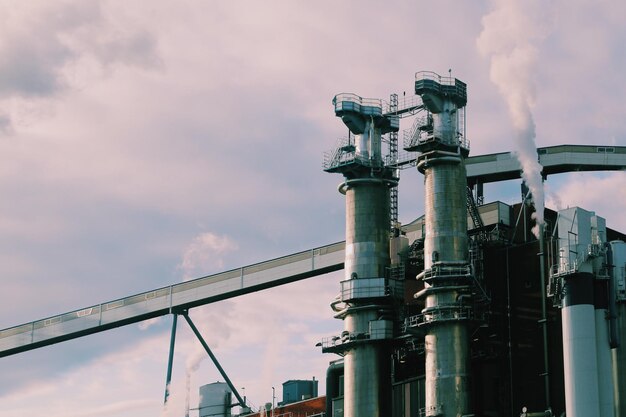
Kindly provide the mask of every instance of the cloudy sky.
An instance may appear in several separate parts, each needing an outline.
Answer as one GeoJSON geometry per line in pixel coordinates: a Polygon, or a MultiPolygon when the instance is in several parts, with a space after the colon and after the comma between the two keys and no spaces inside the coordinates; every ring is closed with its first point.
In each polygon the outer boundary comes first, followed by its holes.
{"type": "MultiPolygon", "coordinates": [[[[426,70],[452,74],[468,83],[467,127],[473,155],[517,149],[521,116],[526,127],[534,125],[537,147],[564,144],[626,145],[625,83],[626,6],[620,0],[444,1],[192,1],[0,0],[0,273],[3,297],[0,306],[0,329],[169,284],[342,240],[344,232],[344,201],[335,188],[341,177],[321,171],[322,156],[347,130],[334,115],[330,99],[341,91],[386,99],[390,93],[411,94],[415,71],[426,70]]],[[[221,379],[182,320],[179,324],[171,408],[161,413],[171,317],[156,320],[1,359],[0,416],[182,416],[186,385],[191,386],[191,406],[197,403],[197,386],[221,379]]],[[[321,354],[313,345],[342,327],[327,305],[338,291],[341,272],[192,310],[191,315],[236,385],[258,406],[271,400],[271,388],[289,379],[324,378],[326,364],[334,357],[321,354]]],[[[553,209],[577,205],[606,217],[608,226],[626,231],[626,173],[554,175],[546,183],[546,204],[553,209]]],[[[422,179],[416,171],[404,170],[400,187],[400,220],[407,223],[423,213],[422,179]]],[[[519,180],[486,187],[486,200],[519,201],[519,180]]]]}

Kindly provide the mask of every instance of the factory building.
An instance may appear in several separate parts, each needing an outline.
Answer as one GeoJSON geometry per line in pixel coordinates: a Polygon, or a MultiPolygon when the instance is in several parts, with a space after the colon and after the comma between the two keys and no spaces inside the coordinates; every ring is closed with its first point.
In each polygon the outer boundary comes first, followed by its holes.
{"type": "Polygon", "coordinates": [[[252,414],[245,414],[245,417],[326,417],[326,396],[318,396],[320,397],[311,398],[287,404],[279,405],[273,408],[271,403],[266,404],[263,410],[252,414]]]}
{"type": "Polygon", "coordinates": [[[324,417],[326,412],[326,396],[318,396],[318,382],[314,377],[310,380],[288,380],[282,384],[282,401],[275,405],[274,402],[267,402],[258,412],[252,413],[242,413],[242,416],[251,417],[324,417]]]}
{"type": "MultiPolygon", "coordinates": [[[[623,396],[625,369],[620,334],[625,334],[625,235],[607,227],[603,218],[581,208],[544,211],[545,222],[534,229],[532,197],[523,183],[521,203],[510,205],[498,201],[483,205],[483,183],[520,177],[520,169],[508,155],[493,155],[472,162],[472,179],[467,174],[469,143],[465,130],[466,84],[456,79],[426,72],[416,74],[415,93],[422,99],[419,104],[392,96],[389,103],[345,93],[334,97],[335,113],[349,129],[349,136],[325,156],[324,170],[344,175],[339,190],[346,200],[345,272],[338,297],[330,303],[336,319],[344,321],[344,332],[321,341],[322,351],[343,357],[331,363],[327,378],[327,415],[334,417],[449,417],[560,416],[610,417],[626,415],[623,396]],[[397,187],[401,162],[396,149],[400,117],[422,113],[405,135],[404,148],[418,156],[411,162],[425,178],[424,216],[401,228],[397,220],[397,187]],[[388,143],[388,154],[381,150],[388,143]]],[[[544,148],[537,156],[547,161],[542,176],[572,170],[571,161],[609,161],[615,152],[612,146],[574,150],[585,154],[559,161],[558,149],[544,148]]]]}
{"type": "Polygon", "coordinates": [[[304,400],[317,397],[318,395],[318,382],[314,377],[310,380],[291,380],[287,381],[282,384],[283,388],[282,402],[277,403],[280,406],[285,405],[304,400]]]}
{"type": "MultiPolygon", "coordinates": [[[[173,317],[166,388],[170,382],[178,315],[185,319],[226,382],[201,386],[199,416],[230,416],[235,406],[243,416],[301,417],[613,417],[626,416],[626,235],[608,226],[601,214],[577,206],[557,211],[542,207],[544,223],[534,224],[532,196],[522,181],[520,203],[484,202],[483,183],[519,179],[521,167],[511,152],[471,157],[466,128],[467,85],[462,81],[430,72],[418,72],[415,79],[415,96],[391,96],[389,102],[343,93],[333,99],[334,112],[350,131],[324,158],[324,171],[343,175],[338,191],[345,200],[346,216],[345,242],[339,242],[77,310],[0,330],[0,357],[10,355],[169,314],[173,317]],[[283,385],[283,401],[275,407],[274,400],[253,415],[188,314],[195,307],[343,269],[344,275],[328,312],[343,323],[343,331],[319,342],[322,352],[334,355],[326,372],[326,396],[318,396],[317,381],[287,380],[283,385]],[[403,168],[415,168],[424,179],[424,215],[403,226],[398,221],[398,185],[403,168]],[[414,117],[413,127],[404,131],[404,155],[399,154],[400,119],[414,117]]],[[[536,149],[543,179],[565,171],[626,170],[626,147],[563,145],[536,149]]]]}

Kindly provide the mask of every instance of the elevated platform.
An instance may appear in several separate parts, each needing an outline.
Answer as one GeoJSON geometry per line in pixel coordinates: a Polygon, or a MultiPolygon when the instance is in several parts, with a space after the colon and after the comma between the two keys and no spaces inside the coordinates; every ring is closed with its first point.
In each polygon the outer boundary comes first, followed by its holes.
{"type": "Polygon", "coordinates": [[[352,93],[342,93],[337,95],[333,99],[333,104],[335,108],[335,116],[340,117],[353,134],[363,134],[366,128],[367,121],[372,120],[377,128],[384,134],[391,132],[397,132],[399,129],[399,116],[383,113],[383,101],[379,99],[364,98],[352,93]]]}
{"type": "MultiPolygon", "coordinates": [[[[342,173],[359,172],[364,170],[368,171],[374,168],[380,171],[385,169],[391,162],[391,158],[388,156],[383,159],[378,160],[364,157],[358,154],[355,144],[348,138],[340,138],[337,143],[336,147],[328,151],[324,152],[323,170],[327,172],[336,173],[334,172],[342,173]]],[[[383,178],[389,175],[382,175],[383,178]]]]}
{"type": "Polygon", "coordinates": [[[453,77],[443,77],[436,73],[428,71],[416,72],[415,79],[415,93],[421,96],[426,107],[433,113],[438,113],[439,104],[437,98],[445,97],[449,99],[453,102],[460,108],[465,106],[467,102],[467,84],[453,77]]]}

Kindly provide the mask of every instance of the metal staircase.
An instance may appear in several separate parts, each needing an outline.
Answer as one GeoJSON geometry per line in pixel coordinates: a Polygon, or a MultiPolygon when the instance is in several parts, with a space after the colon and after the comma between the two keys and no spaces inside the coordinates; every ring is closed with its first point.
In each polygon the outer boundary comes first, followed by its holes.
{"type": "Polygon", "coordinates": [[[472,189],[468,186],[466,187],[467,193],[467,208],[473,223],[474,229],[478,231],[479,233],[480,240],[486,240],[486,234],[484,228],[484,224],[481,217],[476,204],[473,197],[472,189]]]}

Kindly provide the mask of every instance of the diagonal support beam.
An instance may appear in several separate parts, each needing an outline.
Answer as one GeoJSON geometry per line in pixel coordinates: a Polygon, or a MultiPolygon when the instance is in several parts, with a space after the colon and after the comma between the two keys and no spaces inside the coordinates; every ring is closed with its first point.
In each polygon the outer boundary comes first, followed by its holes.
{"type": "Polygon", "coordinates": [[[198,339],[211,359],[225,381],[237,399],[238,403],[241,407],[246,407],[245,401],[242,398],[220,364],[215,356],[212,352],[208,345],[190,318],[186,310],[181,313],[198,339]]]}
{"type": "Polygon", "coordinates": [[[168,360],[167,372],[166,377],[166,383],[164,401],[165,405],[167,403],[169,395],[170,394],[169,389],[171,381],[172,373],[172,367],[174,355],[175,339],[176,338],[177,322],[178,315],[175,312],[173,315],[172,329],[171,331],[170,346],[168,360]]]}

